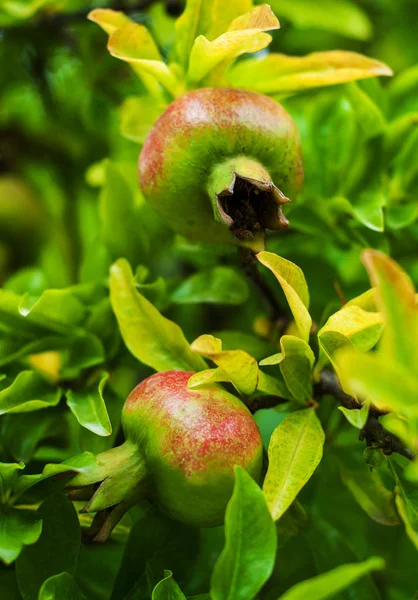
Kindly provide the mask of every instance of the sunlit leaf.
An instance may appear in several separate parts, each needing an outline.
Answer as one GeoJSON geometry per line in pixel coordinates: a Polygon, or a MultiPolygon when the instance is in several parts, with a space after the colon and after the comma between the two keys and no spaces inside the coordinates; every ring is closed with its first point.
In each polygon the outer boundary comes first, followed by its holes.
{"type": "Polygon", "coordinates": [[[271,438],[268,452],[269,458],[269,465],[263,488],[273,519],[278,520],[294,501],[300,491],[310,478],[321,460],[325,438],[320,422],[312,408],[295,411],[287,416],[275,430],[271,438]]]}
{"type": "Polygon", "coordinates": [[[201,80],[211,71],[221,63],[225,66],[240,55],[250,52],[256,52],[266,47],[271,42],[271,37],[263,32],[279,28],[280,24],[268,5],[261,5],[248,13],[235,19],[231,24],[228,31],[210,42],[203,34],[197,37],[191,50],[188,74],[189,81],[196,82],[201,80]]]}
{"type": "Polygon", "coordinates": [[[214,362],[227,376],[238,392],[244,395],[251,395],[257,389],[258,377],[258,365],[256,360],[252,356],[241,350],[222,351],[222,341],[210,335],[202,335],[192,343],[191,348],[193,351],[200,354],[214,362]]]}
{"type": "Polygon", "coordinates": [[[0,392],[0,414],[22,412],[28,412],[46,408],[57,405],[61,396],[61,389],[52,386],[43,379],[36,371],[24,370],[19,373],[11,384],[0,392]]]}
{"type": "Polygon", "coordinates": [[[256,255],[259,262],[272,271],[282,288],[288,302],[299,331],[300,336],[303,340],[308,341],[312,324],[312,320],[308,312],[309,302],[309,294],[305,278],[300,268],[289,261],[271,252],[262,251],[256,255]]]}
{"type": "Polygon", "coordinates": [[[288,388],[295,399],[302,403],[304,403],[312,397],[311,373],[315,358],[313,352],[307,343],[302,339],[289,335],[281,336],[280,343],[282,352],[267,358],[260,362],[260,366],[279,364],[281,372],[288,388]]]}
{"type": "Polygon", "coordinates": [[[34,543],[38,540],[42,530],[42,521],[39,515],[34,514],[34,512],[29,510],[20,510],[1,504],[0,507],[0,559],[8,565],[14,562],[17,558],[25,545],[29,545],[34,543]]]}
{"type": "Polygon", "coordinates": [[[179,326],[166,318],[144,297],[136,290],[132,271],[128,262],[124,259],[120,259],[112,265],[110,277],[110,296],[113,309],[115,313],[124,342],[132,354],[143,363],[159,371],[171,369],[177,369],[197,371],[204,369],[206,365],[200,356],[192,351],[179,326]]]}
{"type": "Polygon", "coordinates": [[[362,255],[363,261],[369,273],[372,282],[376,287],[376,301],[385,318],[385,328],[380,348],[389,361],[397,360],[418,378],[418,308],[415,298],[415,290],[409,277],[394,261],[382,253],[374,250],[365,250],[362,255]]]}
{"type": "Polygon", "coordinates": [[[342,565],[332,570],[297,584],[280,596],[280,600],[306,600],[307,597],[310,600],[325,600],[332,597],[353,584],[358,579],[374,570],[381,570],[385,568],[385,564],[384,560],[378,557],[373,557],[361,563],[342,565]]]}
{"type": "Polygon", "coordinates": [[[359,409],[349,409],[343,406],[338,406],[339,410],[343,413],[349,423],[358,429],[362,429],[366,423],[368,417],[369,411],[369,405],[365,404],[359,409]]]}
{"type": "Polygon", "coordinates": [[[93,10],[89,13],[87,18],[91,21],[97,24],[109,35],[113,33],[114,31],[131,22],[131,20],[123,12],[110,9],[102,9],[98,8],[93,10]]]}
{"type": "Polygon", "coordinates": [[[225,522],[225,546],[214,568],[211,584],[211,599],[218,600],[248,600],[255,597],[272,572],[274,564],[276,548],[276,533],[274,523],[270,515],[263,493],[257,484],[246,471],[236,465],[235,470],[235,484],[233,494],[226,511],[225,522]]]}
{"type": "Polygon", "coordinates": [[[383,63],[354,52],[335,50],[336,51],[315,52],[302,57],[271,53],[267,56],[256,60],[250,59],[244,60],[232,67],[228,75],[230,83],[235,87],[252,90],[267,94],[287,95],[311,88],[332,85],[382,75],[392,75],[391,69],[383,63]]]}
{"type": "Polygon", "coordinates": [[[151,35],[145,26],[135,23],[129,23],[114,31],[109,38],[108,47],[109,52],[115,57],[132,64],[145,73],[154,77],[158,83],[162,84],[174,97],[183,91],[179,82],[167,65],[163,62],[159,51],[151,35]]]}

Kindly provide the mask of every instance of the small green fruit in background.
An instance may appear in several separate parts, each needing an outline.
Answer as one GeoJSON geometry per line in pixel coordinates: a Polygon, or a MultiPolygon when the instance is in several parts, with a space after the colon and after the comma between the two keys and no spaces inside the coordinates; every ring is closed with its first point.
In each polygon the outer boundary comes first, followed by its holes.
{"type": "Polygon", "coordinates": [[[151,376],[138,385],[127,398],[122,415],[122,424],[126,439],[123,445],[98,455],[96,466],[90,471],[76,475],[68,484],[75,499],[79,488],[95,486],[93,495],[83,512],[97,512],[93,529],[99,542],[106,539],[114,526],[128,509],[142,498],[148,499],[171,518],[199,527],[222,525],[226,507],[234,488],[234,465],[242,466],[256,481],[260,480],[262,467],[262,442],[259,430],[248,409],[240,400],[217,385],[209,385],[197,390],[188,390],[188,381],[193,373],[181,371],[166,371],[151,376]]]}
{"type": "Polygon", "coordinates": [[[265,229],[277,230],[288,226],[288,222],[281,211],[281,205],[295,199],[303,183],[303,174],[300,142],[295,123],[279,103],[261,94],[234,89],[214,88],[202,88],[191,92],[175,100],[155,123],[144,144],[139,159],[139,182],[146,200],[175,231],[192,239],[206,242],[235,244],[249,247],[257,251],[263,249],[265,229]]]}

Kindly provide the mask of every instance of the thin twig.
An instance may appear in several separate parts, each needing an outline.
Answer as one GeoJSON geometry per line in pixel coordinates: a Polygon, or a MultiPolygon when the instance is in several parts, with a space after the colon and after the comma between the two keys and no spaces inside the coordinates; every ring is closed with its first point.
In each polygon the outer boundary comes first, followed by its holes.
{"type": "MultiPolygon", "coordinates": [[[[372,406],[370,409],[367,421],[359,435],[360,441],[366,441],[367,447],[381,448],[384,454],[389,455],[395,452],[411,460],[415,459],[415,453],[403,444],[401,440],[393,434],[387,431],[379,421],[379,417],[387,413],[380,411],[372,406]]],[[[361,408],[362,404],[354,398],[344,392],[335,373],[328,370],[322,370],[319,381],[314,387],[314,393],[315,397],[320,397],[326,395],[330,395],[340,402],[342,406],[351,410],[361,408]]]]}
{"type": "Polygon", "coordinates": [[[273,408],[281,404],[287,403],[288,401],[287,399],[272,395],[262,395],[253,398],[249,400],[246,404],[252,414],[253,414],[259,410],[264,409],[273,408]]]}

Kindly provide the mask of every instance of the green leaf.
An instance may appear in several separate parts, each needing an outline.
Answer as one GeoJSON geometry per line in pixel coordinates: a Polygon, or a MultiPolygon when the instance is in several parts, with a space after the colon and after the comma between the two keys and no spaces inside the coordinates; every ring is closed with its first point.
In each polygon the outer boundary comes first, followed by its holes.
{"type": "Polygon", "coordinates": [[[296,27],[300,29],[316,29],[340,34],[350,38],[361,40],[366,40],[370,38],[372,31],[372,25],[367,15],[360,7],[350,0],[316,0],[314,4],[309,0],[270,0],[273,9],[279,17],[284,16],[296,27]]]}
{"type": "Polygon", "coordinates": [[[248,298],[249,293],[247,281],[243,276],[230,267],[222,266],[218,266],[209,270],[201,271],[184,280],[171,294],[171,300],[176,303],[183,304],[214,303],[218,304],[237,305],[244,303],[248,298]]]}
{"type": "Polygon", "coordinates": [[[361,255],[372,282],[376,287],[376,302],[379,308],[383,312],[385,321],[385,328],[380,347],[380,351],[385,355],[388,361],[397,361],[418,378],[418,308],[415,297],[415,289],[409,277],[394,261],[379,251],[367,250],[361,255]]]}
{"type": "Polygon", "coordinates": [[[288,302],[297,326],[300,336],[303,340],[308,341],[312,324],[312,320],[308,312],[309,304],[309,294],[305,278],[300,268],[289,261],[273,253],[264,251],[256,255],[259,262],[272,271],[282,288],[288,302]]]}
{"type": "Polygon", "coordinates": [[[369,412],[369,408],[370,408],[368,404],[364,404],[360,409],[349,409],[342,406],[337,407],[344,415],[349,423],[353,426],[359,429],[363,428],[367,421],[368,416],[369,412]]]}
{"type": "Polygon", "coordinates": [[[333,85],[376,76],[387,75],[392,75],[391,69],[383,63],[354,52],[339,50],[316,52],[301,57],[272,53],[258,60],[250,59],[243,60],[232,68],[229,73],[229,81],[235,87],[251,90],[266,94],[288,95],[312,88],[333,85]]]}
{"type": "Polygon", "coordinates": [[[112,427],[103,396],[103,391],[109,376],[107,372],[101,372],[100,379],[97,389],[97,383],[89,389],[81,390],[69,390],[66,394],[67,404],[80,424],[87,429],[100,436],[109,436],[112,432],[112,427]]]}
{"type": "Polygon", "coordinates": [[[123,101],[121,108],[121,132],[124,137],[138,143],[142,144],[145,140],[150,130],[154,123],[166,107],[163,103],[159,104],[155,99],[148,96],[130,96],[123,101]]]}
{"type": "Polygon", "coordinates": [[[343,348],[354,348],[361,352],[365,352],[373,348],[380,338],[383,330],[383,318],[381,313],[369,312],[356,305],[348,303],[340,310],[332,315],[318,333],[318,338],[320,349],[320,356],[317,367],[318,371],[329,360],[336,368],[336,353],[343,348]]]}
{"type": "Polygon", "coordinates": [[[80,529],[77,514],[71,502],[63,494],[56,494],[45,500],[36,514],[43,520],[42,531],[41,535],[35,544],[24,548],[17,561],[16,568],[20,592],[24,600],[38,600],[38,594],[44,581],[51,576],[66,572],[74,576],[80,545],[80,529]]]}
{"type": "Polygon", "coordinates": [[[275,559],[276,545],[276,533],[273,521],[269,513],[263,493],[255,481],[242,468],[235,466],[235,484],[233,494],[228,504],[225,519],[225,546],[214,568],[211,584],[211,599],[216,600],[250,600],[254,598],[272,573],[275,559]]]}
{"type": "Polygon", "coordinates": [[[177,60],[186,72],[190,53],[194,41],[197,36],[206,32],[210,21],[212,8],[210,0],[187,0],[183,14],[177,20],[175,26],[176,35],[175,38],[175,48],[177,60]]]}
{"type": "Polygon", "coordinates": [[[15,561],[25,545],[35,544],[41,534],[42,528],[42,520],[33,511],[25,510],[20,510],[1,504],[0,507],[0,559],[9,565],[15,561]]]}
{"type": "Polygon", "coordinates": [[[389,458],[389,466],[396,480],[395,495],[396,506],[400,517],[404,523],[407,535],[418,551],[418,487],[416,483],[412,483],[406,480],[403,475],[403,469],[393,460],[389,458]]]}
{"type": "Polygon", "coordinates": [[[350,100],[356,112],[358,119],[358,121],[365,135],[366,139],[372,138],[382,133],[386,126],[385,118],[380,108],[365,91],[361,89],[357,83],[354,82],[347,84],[346,89],[350,100]]]}
{"type": "Polygon", "coordinates": [[[313,352],[307,343],[303,339],[288,335],[281,336],[280,343],[282,352],[267,358],[260,362],[261,366],[280,364],[280,369],[287,387],[294,398],[303,404],[312,397],[312,386],[311,381],[312,371],[312,367],[315,361],[315,357],[313,352]]]}
{"type": "MultiPolygon", "coordinates": [[[[248,396],[254,393],[257,388],[258,378],[258,367],[257,362],[252,356],[241,350],[222,351],[222,341],[210,335],[202,335],[192,343],[191,348],[194,352],[198,353],[211,360],[218,366],[222,373],[215,376],[219,377],[224,375],[227,379],[215,379],[218,381],[230,381],[239,393],[248,396]]],[[[189,387],[193,387],[198,380],[201,384],[200,372],[198,373],[189,380],[189,387]]]]}
{"type": "Polygon", "coordinates": [[[50,577],[43,583],[39,593],[38,600],[87,600],[81,592],[71,575],[65,572],[50,577]]]}
{"type": "Polygon", "coordinates": [[[325,438],[320,422],[312,408],[308,408],[294,412],[287,416],[273,432],[268,451],[269,465],[263,488],[272,517],[276,521],[282,516],[296,498],[298,494],[310,478],[321,460],[325,438]]]}
{"type": "Polygon", "coordinates": [[[19,373],[11,385],[0,391],[0,414],[22,412],[28,412],[58,405],[61,395],[61,390],[48,384],[41,376],[34,371],[25,370],[19,373]]]}
{"type": "Polygon", "coordinates": [[[336,594],[352,585],[356,580],[374,570],[381,570],[385,568],[385,564],[384,560],[378,557],[372,557],[361,563],[342,565],[332,570],[296,584],[281,596],[279,600],[306,600],[307,597],[310,600],[323,600],[334,597],[336,594]]]}
{"type": "Polygon", "coordinates": [[[192,351],[179,326],[161,315],[155,307],[139,293],[136,291],[132,271],[128,262],[124,259],[120,259],[112,265],[110,275],[110,295],[112,306],[116,316],[122,336],[127,347],[134,356],[143,363],[159,371],[175,369],[198,371],[204,369],[206,366],[202,358],[192,351]]]}
{"type": "Polygon", "coordinates": [[[384,221],[383,208],[386,204],[386,198],[384,193],[380,190],[369,189],[359,193],[351,203],[352,213],[355,218],[361,223],[372,230],[381,232],[384,231],[384,221]]]}
{"type": "Polygon", "coordinates": [[[278,29],[280,24],[268,5],[265,4],[255,8],[245,15],[234,20],[231,24],[228,31],[212,41],[201,35],[197,37],[191,50],[188,74],[188,79],[195,83],[200,81],[216,67],[221,64],[225,66],[242,54],[250,52],[257,52],[267,46],[271,40],[271,36],[263,32],[269,30],[278,29]]]}
{"type": "Polygon", "coordinates": [[[114,31],[110,36],[108,44],[108,49],[111,55],[133,65],[140,73],[142,72],[146,75],[151,75],[157,82],[165,87],[174,97],[182,93],[182,86],[173,73],[163,61],[160,53],[151,35],[145,26],[131,22],[114,31]]]}
{"type": "Polygon", "coordinates": [[[58,290],[48,289],[38,298],[31,297],[27,294],[22,297],[19,307],[19,313],[30,320],[34,320],[60,333],[71,333],[73,327],[79,325],[82,321],[85,315],[85,308],[81,302],[70,290],[60,289],[58,290]]]}
{"type": "Polygon", "coordinates": [[[152,600],[186,600],[186,596],[182,592],[178,585],[175,581],[173,577],[173,573],[169,570],[164,570],[164,577],[154,588],[152,595],[152,600]]]}
{"type": "Polygon", "coordinates": [[[100,197],[100,214],[102,226],[102,236],[114,259],[123,256],[133,264],[137,264],[144,259],[149,247],[149,242],[141,221],[139,211],[131,188],[127,181],[115,164],[107,162],[105,169],[105,182],[100,197]]]}

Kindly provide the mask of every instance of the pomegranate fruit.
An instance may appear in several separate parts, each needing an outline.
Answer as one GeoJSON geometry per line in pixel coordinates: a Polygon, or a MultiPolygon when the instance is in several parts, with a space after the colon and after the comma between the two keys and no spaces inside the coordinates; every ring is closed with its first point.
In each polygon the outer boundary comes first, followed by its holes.
{"type": "Polygon", "coordinates": [[[73,498],[85,497],[85,491],[93,493],[83,512],[97,512],[92,531],[99,541],[106,539],[113,527],[128,509],[142,498],[148,499],[171,518],[196,526],[205,527],[222,524],[227,503],[232,493],[234,482],[234,465],[242,466],[256,480],[260,480],[262,467],[262,442],[259,430],[248,409],[240,400],[217,385],[212,384],[198,390],[188,390],[188,381],[192,373],[181,371],[168,371],[152,375],[137,386],[127,398],[122,415],[122,424],[126,439],[123,445],[97,455],[96,466],[89,471],[77,474],[69,483],[73,498]]]}
{"type": "Polygon", "coordinates": [[[303,177],[300,142],[295,123],[282,106],[272,99],[261,94],[234,89],[214,88],[203,88],[188,93],[174,101],[158,119],[148,135],[139,157],[139,183],[146,200],[175,231],[192,239],[217,243],[231,243],[249,247],[256,251],[263,249],[265,228],[275,230],[287,227],[288,223],[281,210],[281,205],[296,197],[302,185],[303,177]]]}

